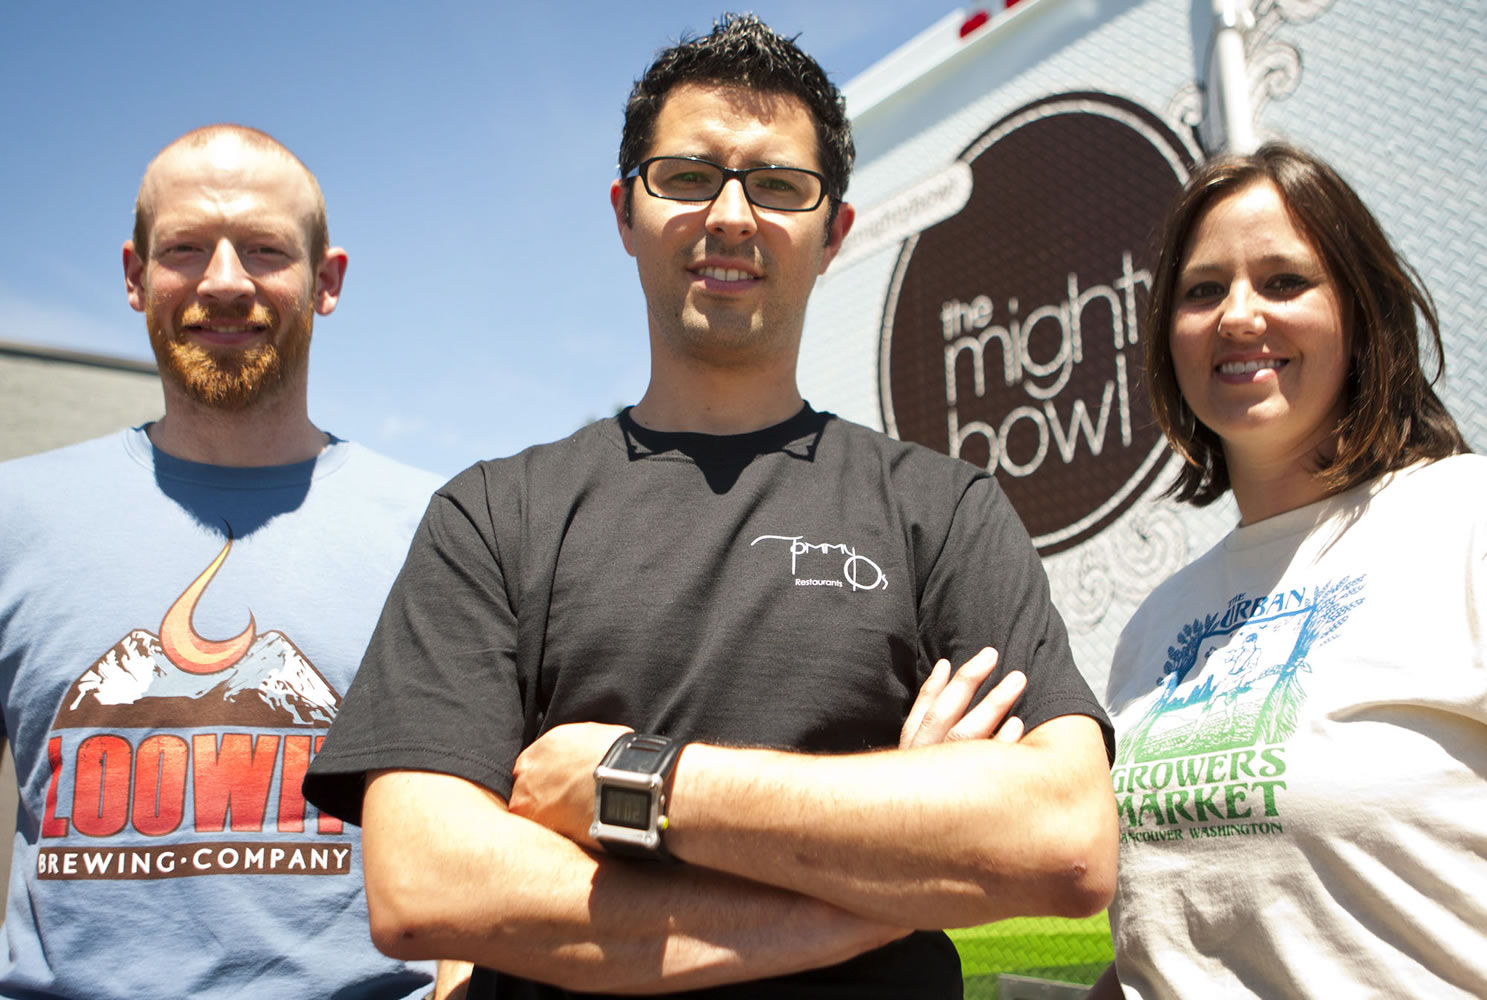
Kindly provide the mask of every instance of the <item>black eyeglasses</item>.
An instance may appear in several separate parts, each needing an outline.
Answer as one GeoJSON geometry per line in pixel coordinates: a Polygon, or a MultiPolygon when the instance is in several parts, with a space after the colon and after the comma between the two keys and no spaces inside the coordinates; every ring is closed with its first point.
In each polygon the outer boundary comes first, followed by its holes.
{"type": "Polygon", "coordinates": [[[642,161],[621,179],[628,180],[638,176],[653,197],[686,202],[706,202],[715,199],[727,181],[738,178],[748,201],[758,207],[777,211],[806,212],[816,209],[825,197],[825,177],[821,174],[807,169],[772,165],[738,169],[730,169],[701,158],[677,156],[657,156],[642,161]]]}

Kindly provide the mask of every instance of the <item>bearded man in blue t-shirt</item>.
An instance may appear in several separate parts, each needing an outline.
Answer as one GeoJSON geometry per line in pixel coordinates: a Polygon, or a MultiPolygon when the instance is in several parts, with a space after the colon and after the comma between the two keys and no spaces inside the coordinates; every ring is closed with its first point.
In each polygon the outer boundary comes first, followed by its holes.
{"type": "Polygon", "coordinates": [[[313,320],[335,310],[348,255],[330,242],[319,184],[296,156],[261,131],[224,125],[198,129],[169,144],[149,165],[139,191],[134,235],[122,248],[128,303],[144,316],[162,380],[165,414],[144,426],[0,466],[0,692],[21,798],[0,956],[0,996],[133,1000],[140,997],[328,997],[400,1000],[425,994],[433,971],[384,957],[368,941],[357,831],[305,804],[300,782],[341,703],[388,587],[436,480],[319,429],[308,417],[307,368],[313,320]]]}

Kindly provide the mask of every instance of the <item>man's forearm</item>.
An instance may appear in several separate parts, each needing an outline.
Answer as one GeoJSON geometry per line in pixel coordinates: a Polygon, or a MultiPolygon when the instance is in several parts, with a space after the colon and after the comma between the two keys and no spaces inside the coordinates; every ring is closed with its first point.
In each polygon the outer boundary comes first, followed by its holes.
{"type": "Polygon", "coordinates": [[[1047,722],[1015,745],[982,740],[871,754],[825,757],[697,745],[684,750],[676,769],[669,811],[668,847],[684,861],[799,891],[873,919],[898,921],[922,928],[967,926],[1023,914],[1085,915],[1107,906],[1113,887],[1117,848],[1115,813],[1099,726],[1087,717],[1071,716],[1047,722]]]}
{"type": "Polygon", "coordinates": [[[374,942],[395,957],[462,959],[567,988],[621,993],[662,993],[777,975],[837,963],[900,937],[904,932],[799,894],[692,866],[664,866],[599,858],[562,837],[508,812],[499,797],[455,777],[416,772],[390,772],[370,781],[364,807],[364,863],[374,942]]]}

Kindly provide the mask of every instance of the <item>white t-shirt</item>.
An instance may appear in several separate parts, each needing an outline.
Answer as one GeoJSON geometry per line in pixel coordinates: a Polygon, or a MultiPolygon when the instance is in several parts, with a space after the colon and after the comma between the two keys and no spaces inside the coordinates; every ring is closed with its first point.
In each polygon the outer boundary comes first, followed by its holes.
{"type": "Polygon", "coordinates": [[[1117,900],[1111,911],[1118,970],[1127,997],[1487,997],[1487,457],[1460,456],[1398,472],[1349,492],[1236,530],[1156,590],[1139,609],[1118,643],[1107,695],[1119,745],[1113,778],[1122,822],[1117,900]]]}

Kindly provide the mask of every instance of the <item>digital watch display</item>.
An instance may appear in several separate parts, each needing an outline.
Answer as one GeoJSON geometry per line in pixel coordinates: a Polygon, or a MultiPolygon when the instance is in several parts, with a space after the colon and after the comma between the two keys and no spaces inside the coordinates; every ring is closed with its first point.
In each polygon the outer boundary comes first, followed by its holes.
{"type": "Polygon", "coordinates": [[[608,787],[599,789],[598,818],[601,824],[644,830],[650,825],[650,812],[653,796],[648,792],[616,787],[608,787]]]}
{"type": "Polygon", "coordinates": [[[667,824],[665,813],[667,782],[683,743],[664,736],[628,733],[616,740],[594,772],[596,790],[595,817],[589,833],[607,852],[621,856],[654,860],[674,860],[664,846],[663,834],[667,824]]]}

